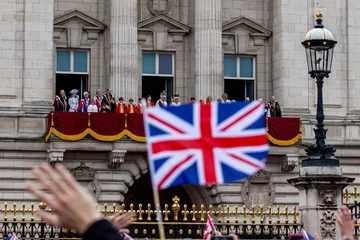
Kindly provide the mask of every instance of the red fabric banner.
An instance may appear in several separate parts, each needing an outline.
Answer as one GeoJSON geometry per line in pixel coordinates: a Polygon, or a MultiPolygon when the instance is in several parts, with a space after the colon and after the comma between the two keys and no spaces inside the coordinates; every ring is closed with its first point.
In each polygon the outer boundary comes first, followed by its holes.
{"type": "Polygon", "coordinates": [[[144,126],[143,119],[143,115],[141,114],[127,114],[126,121],[127,121],[126,130],[126,135],[130,138],[135,141],[144,142],[146,142],[144,126]]]}
{"type": "Polygon", "coordinates": [[[45,140],[48,140],[52,134],[56,136],[65,141],[76,141],[80,140],[89,135],[96,139],[100,141],[116,141],[121,139],[126,135],[125,128],[125,114],[105,113],[80,113],[58,112],[53,112],[48,115],[48,133],[45,140]]]}
{"type": "MultiPolygon", "coordinates": [[[[131,139],[138,142],[146,142],[146,140],[142,114],[127,114],[127,115],[119,113],[80,113],[58,112],[53,112],[48,115],[48,132],[46,137],[46,141],[50,138],[52,134],[65,141],[77,141],[82,139],[89,135],[100,141],[116,141],[121,140],[124,136],[128,136],[131,139]]],[[[266,119],[267,135],[269,142],[279,146],[289,146],[295,144],[302,139],[301,126],[301,119],[297,118],[280,118],[272,117],[266,119]]]]}
{"type": "Polygon", "coordinates": [[[270,142],[276,145],[281,146],[288,146],[293,145],[302,139],[301,119],[297,118],[285,118],[271,117],[266,119],[267,133],[267,137],[270,142]]]}

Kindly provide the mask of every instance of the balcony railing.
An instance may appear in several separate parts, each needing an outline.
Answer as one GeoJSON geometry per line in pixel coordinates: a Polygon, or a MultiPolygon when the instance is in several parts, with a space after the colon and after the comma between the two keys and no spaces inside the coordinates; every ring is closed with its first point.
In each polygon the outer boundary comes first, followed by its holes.
{"type": "MultiPolygon", "coordinates": [[[[286,206],[282,208],[278,206],[261,206],[257,207],[235,206],[220,206],[214,207],[211,205],[208,207],[191,205],[193,206],[180,205],[180,199],[175,195],[172,203],[163,205],[162,214],[166,239],[181,239],[186,238],[201,239],[203,234],[208,213],[212,218],[217,230],[224,234],[236,233],[242,239],[287,239],[290,233],[299,233],[303,225],[298,222],[299,214],[297,206],[290,208],[286,206]]],[[[52,214],[52,210],[47,208],[45,203],[25,205],[24,203],[20,205],[5,203],[1,210],[0,233],[0,237],[8,236],[15,232],[19,238],[79,238],[78,234],[74,230],[55,227],[51,226],[37,218],[35,214],[37,207],[52,214]]],[[[120,212],[132,212],[137,215],[138,221],[129,228],[132,237],[139,239],[147,238],[152,239],[158,238],[157,216],[155,208],[149,204],[146,206],[141,205],[135,206],[133,204],[126,206],[123,204],[119,206],[115,204],[109,205],[105,204],[102,206],[96,206],[106,219],[110,217],[115,213],[120,212]]]]}
{"type": "MultiPolygon", "coordinates": [[[[108,142],[121,140],[127,137],[137,142],[146,142],[143,120],[142,114],[99,113],[81,113],[59,112],[53,112],[48,115],[48,128],[46,138],[47,142],[53,135],[64,141],[77,141],[89,136],[90,136],[100,141],[108,142]]],[[[288,146],[293,145],[302,140],[301,118],[267,118],[266,121],[267,135],[269,142],[275,145],[282,146],[288,146]]]]}

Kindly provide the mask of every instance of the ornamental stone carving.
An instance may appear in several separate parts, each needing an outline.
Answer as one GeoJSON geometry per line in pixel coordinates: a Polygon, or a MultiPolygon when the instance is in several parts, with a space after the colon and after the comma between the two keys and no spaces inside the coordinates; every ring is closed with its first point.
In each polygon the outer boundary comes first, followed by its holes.
{"type": "Polygon", "coordinates": [[[270,182],[272,176],[268,172],[264,170],[260,170],[257,174],[253,175],[248,181],[244,182],[241,194],[244,203],[251,211],[251,207],[254,206],[256,211],[259,211],[260,206],[267,207],[272,205],[275,199],[275,188],[274,184],[270,182]]]}
{"type": "Polygon", "coordinates": [[[147,5],[150,12],[154,15],[163,14],[167,14],[170,12],[171,8],[171,0],[147,0],[147,5]]]}
{"type": "Polygon", "coordinates": [[[86,166],[84,162],[83,161],[80,165],[72,170],[71,173],[74,177],[84,188],[88,190],[89,193],[93,196],[96,201],[100,201],[99,200],[101,193],[101,187],[99,183],[96,178],[96,171],[87,166],[86,166]]]}
{"type": "Polygon", "coordinates": [[[336,207],[337,204],[336,199],[336,190],[332,189],[320,189],[319,193],[320,195],[320,201],[321,199],[319,206],[324,207],[336,207]]]}
{"type": "Polygon", "coordinates": [[[299,155],[297,154],[285,154],[287,155],[283,157],[281,165],[281,171],[286,172],[290,172],[294,170],[296,166],[298,166],[299,159],[299,155]]]}
{"type": "Polygon", "coordinates": [[[334,214],[335,213],[330,210],[325,210],[327,211],[324,211],[320,220],[321,223],[320,228],[320,232],[323,240],[334,240],[336,237],[336,226],[334,214]]]}
{"type": "Polygon", "coordinates": [[[63,159],[65,150],[63,149],[51,149],[47,151],[48,155],[48,163],[52,165],[59,162],[63,162],[63,159]]]}
{"type": "Polygon", "coordinates": [[[108,167],[111,169],[118,169],[120,167],[121,163],[123,163],[125,158],[125,154],[128,152],[125,150],[114,150],[109,154],[108,159],[108,167]]]}

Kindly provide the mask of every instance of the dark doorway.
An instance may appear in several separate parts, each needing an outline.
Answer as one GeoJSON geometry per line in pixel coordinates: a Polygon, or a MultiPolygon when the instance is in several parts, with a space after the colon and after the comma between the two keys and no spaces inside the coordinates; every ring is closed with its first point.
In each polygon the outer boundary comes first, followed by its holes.
{"type": "Polygon", "coordinates": [[[79,91],[78,95],[79,95],[81,99],[83,92],[88,91],[88,75],[70,74],[56,74],[56,94],[58,94],[61,89],[65,90],[67,97],[72,89],[78,89],[79,91]]]}
{"type": "MultiPolygon", "coordinates": [[[[128,209],[131,203],[134,204],[134,208],[138,209],[139,204],[142,204],[144,210],[146,210],[149,203],[153,211],[155,209],[152,190],[151,181],[149,173],[147,173],[137,180],[135,182],[130,188],[125,197],[124,204],[126,205],[126,209],[128,209]]],[[[161,206],[162,210],[164,209],[164,205],[168,204],[170,212],[173,202],[172,198],[177,195],[180,199],[179,203],[182,210],[185,203],[190,210],[193,203],[192,202],[188,194],[183,187],[179,186],[159,191],[161,206]]]]}
{"type": "Polygon", "coordinates": [[[147,97],[145,96],[151,95],[152,96],[152,100],[154,103],[159,99],[160,95],[163,91],[165,91],[167,95],[167,102],[170,103],[173,95],[173,78],[165,77],[164,77],[143,76],[142,79],[142,97],[147,97]]]}
{"type": "Polygon", "coordinates": [[[236,79],[225,79],[225,93],[227,93],[229,98],[229,100],[243,101],[247,97],[251,98],[250,99],[250,100],[254,100],[254,83],[253,81],[249,81],[236,79]]]}

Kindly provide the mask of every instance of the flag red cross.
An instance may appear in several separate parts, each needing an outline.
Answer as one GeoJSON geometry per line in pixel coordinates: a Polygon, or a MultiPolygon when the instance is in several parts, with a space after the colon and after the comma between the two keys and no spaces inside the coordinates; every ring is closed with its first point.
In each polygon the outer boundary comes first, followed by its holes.
{"type": "MultiPolygon", "coordinates": [[[[159,153],[165,151],[177,151],[189,149],[200,149],[202,152],[202,159],[204,167],[204,171],[205,182],[208,184],[217,182],[215,163],[213,152],[214,148],[221,148],[226,149],[240,147],[254,146],[263,144],[267,144],[267,140],[263,135],[257,136],[251,136],[235,137],[231,136],[227,137],[214,137],[212,132],[211,121],[212,115],[211,104],[200,104],[200,135],[198,139],[182,140],[170,140],[155,142],[151,144],[153,154],[159,153]]],[[[250,108],[247,112],[231,122],[221,129],[221,131],[225,131],[235,124],[240,121],[253,112],[259,107],[261,103],[259,103],[250,108]]],[[[170,177],[175,170],[188,162],[193,156],[188,156],[187,158],[180,162],[172,168],[159,184],[160,188],[166,180],[170,177]]],[[[181,134],[186,134],[182,130],[162,120],[149,113],[149,117],[165,125],[175,131],[181,134]]],[[[261,166],[232,154],[230,156],[240,161],[255,167],[259,167],[261,166]]]]}

